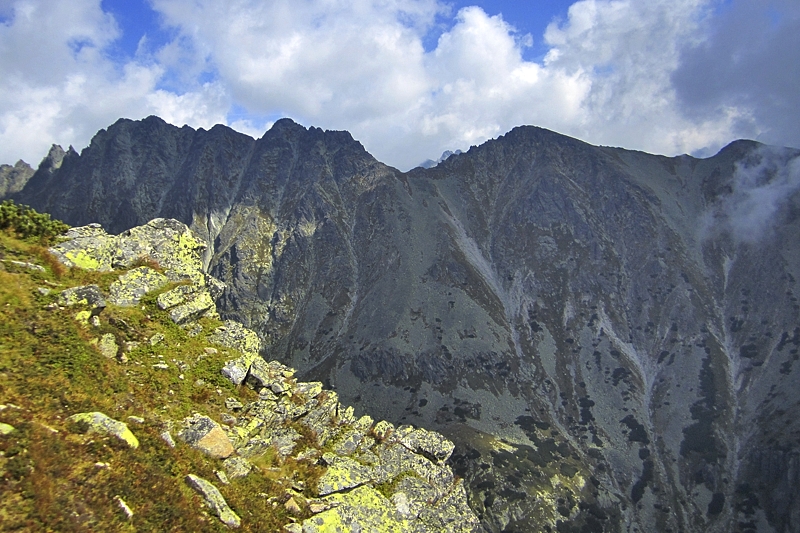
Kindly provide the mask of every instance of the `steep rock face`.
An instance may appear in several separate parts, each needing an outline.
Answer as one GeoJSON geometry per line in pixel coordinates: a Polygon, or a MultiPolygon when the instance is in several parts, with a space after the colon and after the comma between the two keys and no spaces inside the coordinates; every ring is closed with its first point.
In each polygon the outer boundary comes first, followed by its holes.
{"type": "Polygon", "coordinates": [[[538,128],[524,127],[430,168],[403,174],[374,160],[348,133],[307,129],[282,119],[257,142],[220,126],[208,131],[172,127],[153,117],[141,122],[121,121],[100,133],[80,156],[68,153],[57,172],[39,170],[17,198],[72,224],[99,222],[117,232],[160,215],[181,219],[212,245],[205,259],[210,273],[228,284],[219,310],[260,333],[266,355],[299,369],[301,376],[334,386],[344,400],[389,420],[436,428],[458,443],[452,465],[471,487],[470,501],[488,531],[634,531],[797,531],[800,501],[794,492],[800,425],[796,420],[800,311],[794,291],[800,268],[799,198],[793,186],[798,153],[737,141],[710,159],[670,158],[590,145],[538,128]],[[758,194],[771,200],[769,213],[753,207],[758,194]]]}
{"type": "Polygon", "coordinates": [[[19,160],[14,166],[8,165],[0,165],[0,198],[21,191],[24,186],[30,178],[36,172],[26,162],[19,160]]]}

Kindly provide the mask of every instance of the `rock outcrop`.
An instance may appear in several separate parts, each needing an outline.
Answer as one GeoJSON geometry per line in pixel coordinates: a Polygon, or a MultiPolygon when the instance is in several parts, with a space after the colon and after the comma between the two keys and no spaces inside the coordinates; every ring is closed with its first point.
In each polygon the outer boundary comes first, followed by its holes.
{"type": "MultiPolygon", "coordinates": [[[[397,428],[385,420],[375,424],[370,416],[355,417],[353,408],[341,405],[335,392],[324,389],[322,383],[297,381],[294,370],[278,362],[263,360],[259,355],[260,341],[256,333],[234,321],[227,321],[207,334],[207,340],[235,356],[217,371],[238,386],[243,384],[259,394],[255,402],[228,397],[222,423],[198,412],[180,421],[165,421],[166,428],[161,434],[164,446],[177,447],[171,435],[175,430],[179,441],[202,452],[211,461],[218,462],[217,477],[228,485],[249,476],[257,464],[275,456],[280,464],[305,463],[321,470],[316,486],[287,491],[286,507],[298,515],[312,516],[302,521],[302,531],[359,530],[472,532],[478,529],[478,519],[469,508],[464,485],[446,464],[455,446],[437,433],[405,425],[397,428]]],[[[107,305],[126,307],[140,304],[148,294],[158,293],[150,303],[167,312],[171,321],[188,330],[201,327],[194,321],[218,317],[210,291],[220,283],[203,274],[201,260],[202,247],[187,228],[175,220],[157,220],[114,237],[96,226],[71,229],[52,251],[65,264],[100,271],[129,267],[110,283],[108,296],[96,285],[69,288],[59,293],[60,306],[90,309],[99,324],[107,305]],[[173,312],[196,301],[200,294],[209,303],[196,313],[173,312]],[[151,261],[153,266],[132,267],[142,260],[151,261]]],[[[68,418],[81,430],[112,435],[136,449],[139,442],[127,425],[98,412],[76,414],[68,418]]],[[[186,482],[200,493],[215,515],[227,526],[238,529],[242,522],[213,483],[193,474],[186,477],[186,482]]],[[[121,363],[143,364],[124,355],[111,332],[95,340],[100,353],[121,363]]],[[[152,368],[168,371],[173,367],[163,359],[152,368]]],[[[206,353],[216,353],[218,349],[208,346],[206,353]]]]}

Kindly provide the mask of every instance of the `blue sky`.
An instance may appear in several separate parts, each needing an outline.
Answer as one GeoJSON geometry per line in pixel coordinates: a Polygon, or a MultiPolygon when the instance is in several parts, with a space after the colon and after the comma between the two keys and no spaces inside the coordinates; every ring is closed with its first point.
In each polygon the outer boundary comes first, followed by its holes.
{"type": "Polygon", "coordinates": [[[537,124],[590,142],[666,154],[710,154],[735,138],[752,138],[773,144],[800,146],[800,9],[797,0],[583,0],[577,1],[435,0],[0,0],[0,163],[12,163],[21,158],[36,165],[52,143],[85,147],[95,132],[122,117],[141,119],[153,113],[176,125],[208,128],[219,122],[258,138],[279,117],[287,116],[307,126],[349,130],[377,158],[405,170],[446,150],[465,149],[523,124],[537,124]]]}

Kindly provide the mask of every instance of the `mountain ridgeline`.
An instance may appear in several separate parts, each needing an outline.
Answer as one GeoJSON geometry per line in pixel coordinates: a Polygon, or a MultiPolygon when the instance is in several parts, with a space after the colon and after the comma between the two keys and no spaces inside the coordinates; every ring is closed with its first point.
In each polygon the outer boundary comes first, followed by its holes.
{"type": "Polygon", "coordinates": [[[258,141],[220,125],[209,130],[174,127],[153,116],[141,121],[121,120],[99,133],[81,153],[54,148],[21,190],[10,197],[75,226],[97,221],[114,234],[158,217],[181,219],[210,244],[205,260],[208,272],[228,284],[217,305],[223,316],[244,323],[262,336],[265,356],[296,368],[302,380],[321,380],[346,402],[376,417],[438,430],[458,444],[450,464],[469,486],[471,504],[486,531],[633,532],[800,532],[800,361],[800,286],[800,152],[738,140],[710,158],[668,157],[591,145],[537,127],[521,127],[431,167],[403,173],[374,159],[349,133],[307,128],[282,118],[258,141]]]}

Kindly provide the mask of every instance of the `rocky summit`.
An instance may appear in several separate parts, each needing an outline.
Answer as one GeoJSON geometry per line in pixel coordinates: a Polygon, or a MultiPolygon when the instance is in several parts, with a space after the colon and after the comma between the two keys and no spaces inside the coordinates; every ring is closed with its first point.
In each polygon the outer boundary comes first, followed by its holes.
{"type": "MultiPolygon", "coordinates": [[[[447,464],[465,481],[468,501],[485,531],[571,531],[800,532],[799,453],[800,317],[796,281],[800,276],[800,151],[738,140],[710,158],[666,157],[588,144],[540,128],[522,127],[428,168],[402,173],[375,160],[348,133],[306,128],[282,118],[258,141],[219,125],[208,131],[174,127],[153,116],[142,121],[122,120],[100,132],[81,153],[54,149],[14,198],[76,226],[98,223],[111,233],[124,232],[158,218],[177,218],[206,245],[200,258],[204,274],[225,284],[215,302],[220,315],[257,333],[261,358],[295,368],[299,379],[335,390],[354,412],[440,432],[456,444],[447,464]]],[[[351,466],[352,477],[330,478],[325,486],[338,487],[366,477],[369,464],[352,465],[348,457],[322,456],[329,469],[351,466]]],[[[247,357],[228,368],[227,375],[246,380],[245,368],[264,366],[247,357]]],[[[406,443],[421,450],[428,438],[421,433],[406,443]]],[[[374,496],[365,485],[352,493],[368,500],[374,496]]],[[[399,497],[392,500],[397,509],[415,506],[399,497]]],[[[434,462],[446,456],[428,451],[421,455],[434,462]]],[[[340,452],[361,445],[347,440],[340,452]]]]}

